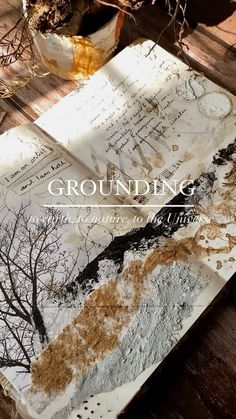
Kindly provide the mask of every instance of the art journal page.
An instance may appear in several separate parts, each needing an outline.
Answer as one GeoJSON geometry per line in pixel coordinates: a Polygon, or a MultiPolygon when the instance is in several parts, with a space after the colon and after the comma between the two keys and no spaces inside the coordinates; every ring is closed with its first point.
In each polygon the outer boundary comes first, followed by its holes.
{"type": "Polygon", "coordinates": [[[194,180],[211,160],[214,153],[220,147],[234,139],[235,133],[235,97],[190,68],[185,64],[151,41],[146,40],[127,47],[80,87],[65,98],[35,122],[69,149],[75,156],[86,164],[88,168],[117,188],[116,182],[125,199],[137,206],[145,205],[142,211],[151,214],[188,185],[189,180],[194,180]]]}
{"type": "MultiPolygon", "coordinates": [[[[11,129],[0,137],[0,364],[1,370],[14,386],[18,398],[27,390],[31,384],[31,364],[42,350],[75,316],[83,304],[84,299],[96,286],[97,281],[84,281],[80,288],[80,301],[73,302],[74,286],[77,290],[77,285],[72,281],[117,237],[131,228],[124,219],[131,210],[124,210],[113,204],[119,202],[101,194],[93,187],[96,183],[88,169],[77,163],[74,159],[38,128],[29,125],[11,129]],[[76,182],[80,183],[80,189],[70,191],[69,187],[76,182]]],[[[114,266],[109,264],[103,269],[112,275],[114,266]]],[[[104,266],[101,261],[101,272],[104,266]]]]}
{"type": "MultiPolygon", "coordinates": [[[[186,332],[215,297],[235,271],[236,249],[236,234],[235,211],[236,207],[235,180],[236,140],[215,153],[211,162],[193,183],[194,194],[190,196],[179,194],[160,210],[144,227],[132,228],[126,233],[114,233],[114,237],[78,271],[75,266],[75,276],[66,283],[61,292],[57,292],[60,279],[59,258],[50,255],[54,270],[56,265],[55,279],[52,287],[50,282],[47,291],[47,304],[42,305],[44,323],[47,327],[47,344],[42,348],[37,330],[30,336],[37,354],[30,362],[29,386],[25,390],[18,406],[21,412],[29,412],[32,418],[89,418],[91,414],[96,418],[115,419],[149,376],[175,346],[186,332]]],[[[66,242],[78,251],[83,250],[86,242],[75,240],[73,232],[66,242]]],[[[45,256],[38,267],[45,266],[50,280],[51,270],[49,259],[45,256]]],[[[19,301],[23,305],[29,294],[20,295],[19,301]]],[[[20,236],[25,249],[26,243],[21,229],[20,236]]],[[[32,239],[38,241],[38,232],[32,239]]],[[[22,266],[17,258],[17,265],[22,266]]],[[[64,238],[68,234],[65,229],[64,238]]],[[[11,281],[8,286],[11,291],[11,281]]]]}
{"type": "Polygon", "coordinates": [[[115,419],[153,371],[158,366],[214,298],[234,272],[236,255],[235,194],[236,143],[235,138],[235,98],[191,70],[157,46],[150,52],[150,41],[126,49],[93,77],[78,91],[71,94],[39,119],[34,127],[13,130],[1,137],[1,245],[0,249],[1,341],[1,367],[22,394],[17,403],[23,418],[46,419],[106,418],[115,419]],[[150,188],[147,194],[137,193],[136,199],[128,193],[129,181],[146,181],[150,188]],[[162,179],[166,194],[154,196],[151,192],[162,179]],[[174,180],[190,181],[174,191],[174,180]],[[109,193],[109,180],[113,180],[113,190],[109,193]],[[49,140],[53,136],[63,147],[49,140]],[[48,132],[42,140],[42,129],[48,132]],[[124,195],[116,194],[118,186],[124,195]]]}

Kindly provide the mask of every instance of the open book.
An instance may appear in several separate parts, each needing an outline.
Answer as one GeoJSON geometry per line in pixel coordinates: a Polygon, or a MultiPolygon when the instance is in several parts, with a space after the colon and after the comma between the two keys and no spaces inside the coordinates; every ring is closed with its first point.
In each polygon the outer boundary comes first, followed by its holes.
{"type": "Polygon", "coordinates": [[[236,254],[235,193],[236,120],[235,116],[236,100],[232,95],[214,84],[150,41],[140,41],[121,52],[92,77],[32,124],[12,129],[0,137],[0,192],[1,196],[0,273],[0,363],[4,377],[4,386],[14,399],[23,418],[84,418],[88,417],[114,419],[155,369],[214,298],[234,272],[236,254]]]}

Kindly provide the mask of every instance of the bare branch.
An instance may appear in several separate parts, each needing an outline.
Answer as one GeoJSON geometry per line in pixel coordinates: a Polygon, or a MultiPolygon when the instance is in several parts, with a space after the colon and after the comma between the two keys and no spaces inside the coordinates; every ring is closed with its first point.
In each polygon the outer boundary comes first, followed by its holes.
{"type": "Polygon", "coordinates": [[[61,249],[63,232],[62,228],[65,224],[59,210],[45,209],[41,222],[31,222],[28,213],[28,206],[22,206],[17,210],[13,211],[5,207],[8,217],[6,217],[4,210],[1,210],[0,239],[0,366],[19,367],[28,372],[32,358],[35,356],[34,350],[35,338],[38,337],[42,348],[48,343],[49,339],[42,308],[45,300],[55,297],[58,293],[72,277],[79,255],[79,250],[75,255],[70,252],[61,249]],[[51,283],[47,285],[43,279],[45,274],[50,274],[51,283]],[[63,282],[60,281],[63,276],[63,282]]]}

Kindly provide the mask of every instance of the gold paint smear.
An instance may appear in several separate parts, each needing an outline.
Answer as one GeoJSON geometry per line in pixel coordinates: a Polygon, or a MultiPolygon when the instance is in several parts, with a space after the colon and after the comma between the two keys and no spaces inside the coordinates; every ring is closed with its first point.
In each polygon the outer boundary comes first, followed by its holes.
{"type": "Polygon", "coordinates": [[[95,72],[96,70],[104,65],[108,58],[104,51],[96,46],[91,42],[89,38],[83,37],[73,37],[70,39],[73,49],[73,66],[69,76],[77,75],[81,74],[82,77],[87,77],[95,72]]]}
{"type": "Polygon", "coordinates": [[[134,261],[123,271],[124,287],[124,295],[128,293],[128,288],[132,285],[131,301],[127,304],[119,291],[118,283],[116,278],[112,280],[107,284],[96,290],[89,296],[79,314],[72,323],[65,327],[58,337],[48,345],[46,349],[41,353],[39,361],[32,363],[31,370],[33,389],[39,387],[49,394],[55,391],[63,391],[73,377],[72,367],[76,367],[76,378],[80,378],[82,374],[89,370],[94,364],[117,346],[119,342],[119,337],[123,327],[127,325],[131,319],[132,315],[136,312],[142,296],[145,291],[143,280],[142,263],[138,261],[134,261]],[[107,330],[106,325],[108,319],[112,320],[112,326],[111,330],[107,330]]]}
{"type": "Polygon", "coordinates": [[[125,13],[121,10],[120,9],[117,22],[115,30],[115,37],[117,41],[119,39],[121,30],[124,23],[125,15],[125,13]]]}
{"type": "MultiPolygon", "coordinates": [[[[199,244],[203,230],[209,231],[210,226],[206,225],[199,228],[194,237],[183,238],[178,241],[168,240],[164,246],[154,251],[141,261],[133,261],[124,270],[120,278],[114,278],[107,284],[100,287],[89,296],[80,312],[73,322],[66,326],[56,339],[49,344],[46,349],[42,352],[38,361],[33,363],[31,367],[31,373],[33,388],[40,388],[49,394],[53,392],[63,391],[73,377],[78,379],[95,365],[95,363],[102,359],[119,345],[119,338],[124,327],[128,325],[132,318],[138,310],[143,295],[145,291],[145,277],[149,274],[159,265],[171,264],[177,261],[186,262],[190,255],[202,258],[214,254],[229,253],[236,244],[236,237],[226,234],[228,245],[217,248],[209,247],[205,248],[199,244]],[[131,300],[127,303],[125,297],[132,286],[131,300]],[[111,319],[112,329],[106,329],[107,319],[111,319]],[[119,283],[123,282],[123,293],[120,292],[119,283]],[[72,372],[72,368],[76,368],[76,374],[72,372]]],[[[217,224],[217,228],[225,228],[225,224],[217,224]]]]}
{"type": "Polygon", "coordinates": [[[94,73],[94,72],[105,64],[109,57],[104,51],[93,44],[88,37],[72,37],[68,38],[68,42],[70,42],[72,46],[73,61],[72,65],[71,70],[68,71],[61,69],[57,61],[52,59],[50,60],[44,56],[42,56],[42,61],[49,70],[58,76],[68,80],[77,79],[82,79],[86,78],[94,73]]]}

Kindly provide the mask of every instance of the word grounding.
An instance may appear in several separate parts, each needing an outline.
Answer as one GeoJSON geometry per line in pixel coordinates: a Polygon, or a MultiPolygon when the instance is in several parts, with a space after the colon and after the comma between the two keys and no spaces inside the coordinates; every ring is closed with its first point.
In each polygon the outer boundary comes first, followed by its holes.
{"type": "Polygon", "coordinates": [[[172,179],[170,183],[165,180],[155,179],[150,182],[141,179],[135,180],[127,180],[125,183],[120,180],[108,180],[102,179],[98,180],[86,179],[79,181],[72,179],[68,180],[54,179],[49,182],[48,187],[49,193],[54,196],[77,196],[81,195],[86,196],[91,196],[99,194],[102,196],[125,196],[134,197],[140,195],[164,196],[171,193],[174,197],[180,193],[186,196],[193,196],[195,188],[191,185],[193,181],[191,180],[184,180],[180,181],[172,179]]]}

